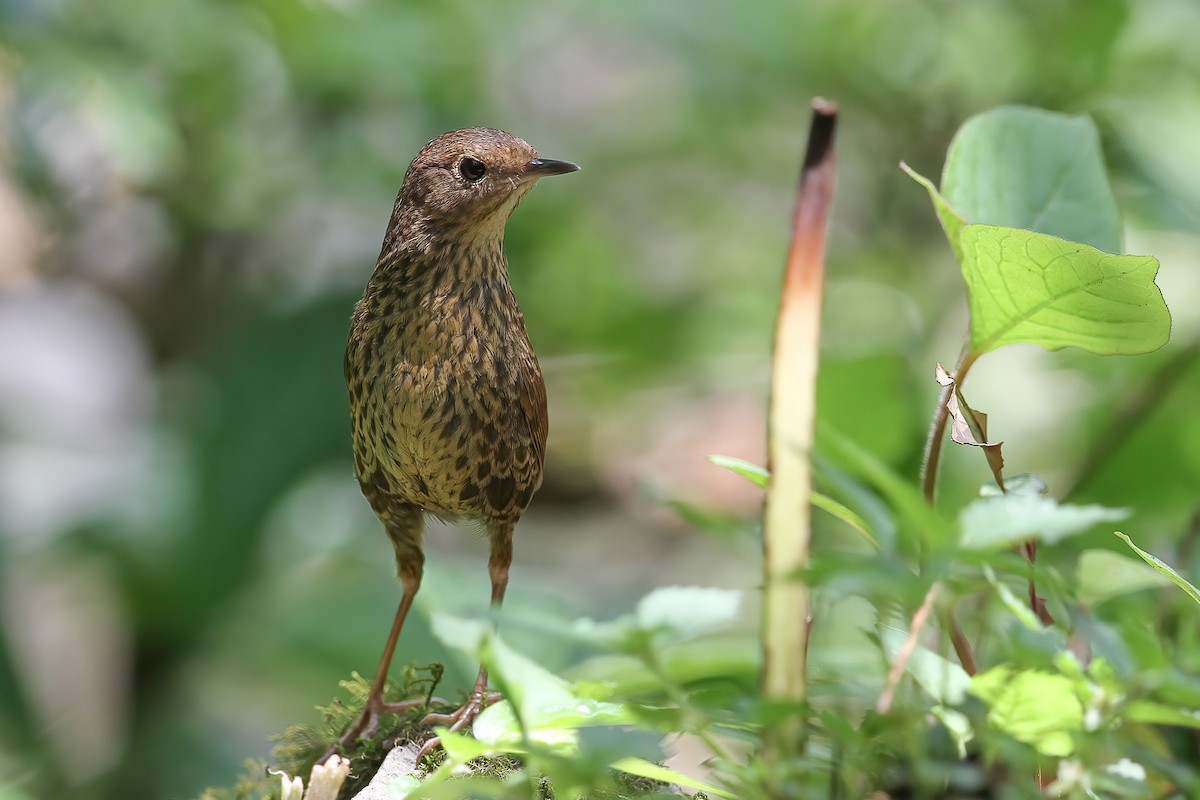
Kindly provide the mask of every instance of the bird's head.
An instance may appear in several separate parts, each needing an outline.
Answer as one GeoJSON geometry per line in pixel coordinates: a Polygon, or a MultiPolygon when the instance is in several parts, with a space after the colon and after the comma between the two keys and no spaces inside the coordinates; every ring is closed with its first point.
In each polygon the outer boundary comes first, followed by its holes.
{"type": "Polygon", "coordinates": [[[576,171],[580,168],[572,162],[543,159],[526,141],[506,132],[489,128],[469,128],[446,133],[430,141],[415,157],[407,169],[397,206],[407,206],[440,228],[473,238],[480,235],[502,236],[505,223],[519,202],[539,178],[576,171]]]}

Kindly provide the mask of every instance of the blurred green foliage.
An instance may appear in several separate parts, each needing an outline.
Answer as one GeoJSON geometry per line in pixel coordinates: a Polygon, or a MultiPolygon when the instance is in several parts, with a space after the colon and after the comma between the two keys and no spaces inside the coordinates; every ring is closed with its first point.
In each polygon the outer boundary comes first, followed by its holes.
{"type": "MultiPolygon", "coordinates": [[[[831,246],[820,413],[900,474],[916,475],[937,360],[952,362],[965,326],[961,282],[923,193],[895,167],[900,160],[935,175],[954,129],[974,112],[1011,102],[1094,116],[1126,223],[1125,250],[1161,259],[1160,284],[1176,318],[1172,344],[1153,356],[1125,360],[1011,347],[977,366],[970,387],[1015,471],[1041,473],[1055,496],[1132,508],[1134,539],[1193,579],[1200,571],[1196,494],[1200,479],[1195,261],[1200,214],[1200,52],[1192,42],[1200,11],[1190,0],[1042,0],[584,4],[385,2],[381,0],[9,0],[0,3],[0,591],[0,794],[23,797],[182,797],[233,779],[244,757],[267,754],[267,734],[306,716],[350,670],[373,665],[398,593],[387,545],[352,480],[341,362],[349,311],[368,275],[406,162],[429,137],[456,127],[493,124],[585,169],[571,181],[538,188],[514,217],[507,237],[515,287],[550,382],[552,438],[548,479],[518,538],[510,618],[535,621],[546,604],[594,616],[631,610],[634,597],[659,581],[755,586],[755,543],[699,541],[643,500],[636,486],[752,516],[757,497],[726,494],[707,451],[762,460],[760,400],[809,96],[820,94],[840,102],[839,188],[831,246]]],[[[459,686],[474,668],[432,640],[427,611],[483,607],[488,592],[481,546],[433,528],[430,572],[400,660],[446,659],[459,686]]],[[[1076,624],[1145,641],[1145,652],[1105,655],[1200,671],[1200,635],[1186,599],[1147,591],[1124,598],[1119,618],[1101,604],[1076,624]]],[[[988,474],[972,455],[946,454],[941,506],[961,508],[988,474]]],[[[577,660],[575,647],[514,624],[550,670],[577,660]]],[[[862,661],[861,647],[817,626],[815,644],[834,665],[862,661]]],[[[838,574],[843,587],[911,591],[897,576],[838,574]]],[[[817,540],[834,557],[862,541],[831,520],[817,540]]],[[[1047,569],[1070,572],[1084,546],[1078,538],[1057,548],[1047,569]]],[[[824,613],[855,620],[862,610],[833,600],[824,613]]],[[[1086,544],[1121,552],[1120,541],[1086,544]]]]}

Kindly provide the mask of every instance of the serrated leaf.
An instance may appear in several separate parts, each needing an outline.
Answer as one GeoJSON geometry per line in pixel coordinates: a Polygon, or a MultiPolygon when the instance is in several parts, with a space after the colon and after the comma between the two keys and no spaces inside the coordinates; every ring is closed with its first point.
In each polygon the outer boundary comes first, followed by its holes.
{"type": "Polygon", "coordinates": [[[1108,253],[1121,253],[1121,223],[1118,208],[1107,179],[1098,133],[1088,116],[1072,116],[1028,107],[1010,106],[991,110],[970,118],[960,128],[948,150],[940,189],[946,203],[971,222],[1029,230],[1086,244],[1108,253]]]}
{"type": "Polygon", "coordinates": [[[1144,560],[1158,571],[1164,575],[1186,592],[1195,602],[1200,603],[1200,591],[1192,584],[1167,564],[1148,552],[1143,550],[1133,543],[1131,539],[1125,534],[1120,532],[1114,534],[1119,537],[1144,560]]]}
{"type": "Polygon", "coordinates": [[[961,229],[962,269],[967,286],[971,318],[971,351],[977,356],[1010,343],[1032,343],[1051,349],[1073,346],[1099,354],[1138,354],[1156,350],[1168,341],[1171,323],[1170,314],[1155,280],[1159,265],[1153,256],[1112,256],[1089,246],[1033,232],[1004,227],[971,224],[961,229]]]}
{"type": "Polygon", "coordinates": [[[959,516],[960,546],[969,550],[1002,549],[1030,539],[1051,543],[1086,530],[1097,523],[1125,519],[1130,513],[1124,509],[1114,509],[1096,505],[1081,506],[1060,504],[1048,497],[1011,492],[977,499],[964,507],[959,516]]]}
{"type": "Polygon", "coordinates": [[[989,722],[997,728],[1032,746],[1044,755],[1063,758],[1074,751],[1074,733],[1083,731],[1084,709],[1074,690],[1074,683],[1068,677],[1035,670],[1017,671],[1010,667],[1000,666],[971,678],[971,691],[989,706],[989,722]]]}

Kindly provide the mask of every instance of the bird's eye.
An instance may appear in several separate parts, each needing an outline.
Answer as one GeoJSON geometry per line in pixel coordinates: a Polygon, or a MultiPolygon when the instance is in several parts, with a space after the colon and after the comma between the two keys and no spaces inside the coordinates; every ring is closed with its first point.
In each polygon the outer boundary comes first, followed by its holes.
{"type": "Polygon", "coordinates": [[[464,157],[460,162],[459,167],[459,171],[462,177],[469,182],[476,183],[483,179],[487,169],[484,163],[476,159],[469,157],[464,157]]]}

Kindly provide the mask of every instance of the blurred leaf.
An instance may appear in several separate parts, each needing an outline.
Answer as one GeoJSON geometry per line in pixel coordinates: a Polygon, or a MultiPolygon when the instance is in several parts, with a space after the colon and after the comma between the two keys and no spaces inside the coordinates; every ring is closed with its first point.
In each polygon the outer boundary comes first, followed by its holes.
{"type": "Polygon", "coordinates": [[[676,641],[685,641],[728,626],[737,620],[741,596],[739,591],[713,588],[673,586],[656,589],[640,600],[635,612],[635,619],[638,627],[649,632],[666,634],[665,639],[676,641]]]}
{"type": "Polygon", "coordinates": [[[961,230],[962,268],[967,287],[971,316],[971,349],[977,356],[1011,343],[1032,343],[1051,349],[1074,346],[1100,355],[1147,353],[1162,347],[1170,336],[1171,318],[1155,279],[1160,265],[1154,257],[1110,255],[1092,247],[1025,230],[984,225],[968,225],[961,230]]]}
{"type": "Polygon", "coordinates": [[[1088,605],[1095,605],[1118,596],[1151,588],[1158,588],[1170,583],[1169,579],[1144,563],[1107,550],[1091,549],[1083,552],[1078,559],[1076,592],[1079,600],[1088,605]]]}
{"type": "Polygon", "coordinates": [[[878,551],[880,545],[878,539],[868,530],[866,521],[856,513],[844,505],[825,495],[814,491],[810,496],[812,505],[823,510],[840,520],[859,533],[878,551]]]}
{"type": "Polygon", "coordinates": [[[938,705],[931,709],[931,714],[942,723],[953,740],[960,759],[967,759],[966,745],[974,738],[974,731],[968,717],[957,710],[938,705]]]}
{"type": "Polygon", "coordinates": [[[570,701],[535,709],[533,716],[518,720],[510,702],[502,701],[489,706],[477,718],[472,729],[475,739],[493,749],[508,752],[520,752],[526,740],[569,753],[577,752],[578,740],[577,730],[587,726],[635,725],[639,719],[624,706],[574,696],[570,701]]]}
{"type": "Polygon", "coordinates": [[[1107,765],[1100,771],[1092,772],[1092,788],[1098,796],[1114,795],[1112,796],[1135,798],[1150,798],[1155,796],[1154,788],[1147,784],[1147,771],[1143,765],[1126,757],[1107,765]]]}
{"type": "Polygon", "coordinates": [[[1030,539],[1050,543],[1084,532],[1097,523],[1125,519],[1130,512],[1124,509],[1113,509],[1095,505],[1081,506],[1059,504],[1052,498],[1021,493],[1010,493],[977,499],[966,506],[959,515],[960,546],[968,550],[1001,549],[1030,539]]]}
{"type": "Polygon", "coordinates": [[[608,655],[593,657],[576,666],[568,673],[574,680],[605,684],[611,688],[611,696],[633,696],[663,691],[663,679],[679,686],[714,680],[731,681],[748,687],[756,684],[759,674],[760,650],[756,636],[746,634],[741,636],[724,635],[668,646],[658,653],[661,675],[650,669],[641,658],[631,655],[608,655]]]}
{"type": "Polygon", "coordinates": [[[1005,665],[980,673],[971,679],[970,691],[989,705],[989,722],[997,728],[1030,745],[1046,756],[1064,757],[1073,753],[1075,748],[1073,735],[1083,730],[1083,707],[1075,693],[1073,682],[1067,677],[1037,670],[1021,670],[1005,665]]]}
{"type": "Polygon", "coordinates": [[[511,648],[495,633],[489,632],[482,649],[482,659],[488,668],[490,680],[503,694],[518,716],[521,723],[530,734],[561,709],[571,707],[578,701],[566,681],[545,669],[529,658],[511,648]]]}
{"type": "Polygon", "coordinates": [[[715,465],[722,467],[745,478],[760,488],[767,489],[770,483],[770,474],[765,468],[739,458],[721,455],[709,455],[708,460],[715,465]]]}
{"type": "Polygon", "coordinates": [[[1126,534],[1115,531],[1115,535],[1122,539],[1144,560],[1158,571],[1164,575],[1186,592],[1195,602],[1200,603],[1200,591],[1171,567],[1156,557],[1136,546],[1126,534]]]}
{"type": "Polygon", "coordinates": [[[817,385],[817,409],[822,422],[841,431],[886,463],[899,466],[913,455],[914,427],[924,420],[926,409],[921,399],[908,355],[899,352],[885,351],[850,357],[834,354],[822,355],[817,385]]]}
{"type": "Polygon", "coordinates": [[[960,128],[948,150],[940,188],[945,201],[971,222],[1029,230],[1084,244],[1108,253],[1121,253],[1121,224],[1119,212],[1109,184],[1096,126],[1088,116],[1070,116],[1030,107],[1010,106],[986,111],[967,120],[960,128]]]}
{"type": "MultiPolygon", "coordinates": [[[[961,703],[971,685],[971,678],[963,668],[923,647],[917,646],[905,665],[905,670],[939,705],[954,706],[961,703]]],[[[907,631],[888,626],[881,626],[879,632],[885,655],[890,664],[894,662],[909,636],[907,631]]]]}
{"type": "Polygon", "coordinates": [[[919,491],[908,481],[902,479],[890,468],[876,458],[873,454],[831,427],[821,424],[818,428],[818,445],[820,452],[879,492],[892,506],[898,520],[904,523],[913,539],[905,544],[911,547],[919,541],[929,545],[936,551],[954,541],[955,533],[952,524],[926,501],[919,491]]]}
{"type": "Polygon", "coordinates": [[[484,640],[490,629],[489,624],[483,620],[465,619],[433,611],[430,617],[431,632],[446,646],[463,652],[475,658],[479,658],[484,640]]]}
{"type": "MultiPolygon", "coordinates": [[[[872,546],[879,549],[879,542],[869,530],[864,519],[846,506],[827,496],[814,491],[810,496],[812,505],[825,511],[863,535],[872,546]]],[[[720,455],[711,455],[707,457],[711,463],[724,468],[749,480],[757,486],[764,489],[769,488],[771,474],[764,468],[738,458],[720,455]]]]}
{"type": "Polygon", "coordinates": [[[733,794],[723,789],[691,778],[664,766],[638,758],[624,758],[611,765],[616,769],[634,775],[669,784],[676,784],[693,788],[707,794],[728,798],[735,798],[733,794]]]}
{"type": "Polygon", "coordinates": [[[684,642],[729,626],[737,620],[742,593],[734,590],[712,588],[675,586],[655,589],[640,599],[633,615],[626,615],[611,621],[598,621],[586,618],[575,620],[570,629],[572,635],[598,646],[633,654],[642,654],[650,639],[654,639],[657,647],[684,642]]]}
{"type": "Polygon", "coordinates": [[[896,522],[892,512],[878,494],[855,479],[842,468],[836,465],[818,451],[813,456],[814,473],[826,496],[843,505],[856,516],[864,520],[866,528],[879,543],[881,549],[891,552],[895,548],[896,522]]]}
{"type": "Polygon", "coordinates": [[[1179,708],[1147,700],[1139,700],[1128,703],[1122,710],[1122,719],[1129,721],[1160,725],[1166,725],[1200,729],[1200,710],[1179,708]]]}
{"type": "Polygon", "coordinates": [[[1043,631],[1044,627],[1035,613],[1026,602],[1016,597],[1008,586],[999,581],[991,567],[984,564],[984,573],[988,581],[996,590],[1004,606],[1029,630],[1039,632],[1043,631]]]}
{"type": "Polygon", "coordinates": [[[672,509],[691,527],[701,532],[723,538],[744,538],[754,529],[753,525],[744,518],[719,509],[707,508],[698,504],[678,499],[664,499],[662,504],[672,509]]]}

